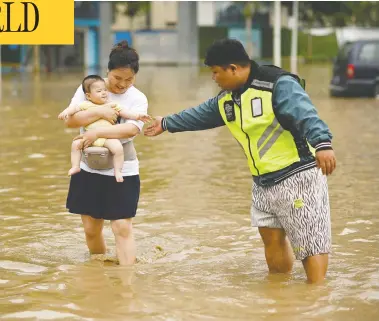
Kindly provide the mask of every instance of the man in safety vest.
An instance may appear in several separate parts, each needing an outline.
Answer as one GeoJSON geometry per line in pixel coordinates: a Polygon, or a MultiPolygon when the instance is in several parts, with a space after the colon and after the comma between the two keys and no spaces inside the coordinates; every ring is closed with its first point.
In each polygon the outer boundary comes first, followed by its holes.
{"type": "Polygon", "coordinates": [[[331,233],[330,210],[326,175],[330,175],[336,167],[336,161],[331,142],[332,136],[327,126],[319,117],[316,110],[304,89],[305,82],[296,75],[291,74],[275,66],[259,66],[249,58],[242,44],[238,40],[224,39],[215,42],[207,51],[205,63],[212,71],[212,79],[223,89],[218,95],[197,106],[166,117],[155,117],[154,121],[145,131],[145,136],[155,136],[167,131],[171,133],[189,131],[204,130],[226,125],[232,134],[244,150],[253,179],[251,216],[253,225],[258,227],[265,247],[265,256],[270,272],[285,273],[291,271],[293,264],[293,256],[288,242],[288,238],[296,258],[302,261],[309,283],[316,283],[325,279],[328,263],[328,254],[331,249],[331,233]]]}

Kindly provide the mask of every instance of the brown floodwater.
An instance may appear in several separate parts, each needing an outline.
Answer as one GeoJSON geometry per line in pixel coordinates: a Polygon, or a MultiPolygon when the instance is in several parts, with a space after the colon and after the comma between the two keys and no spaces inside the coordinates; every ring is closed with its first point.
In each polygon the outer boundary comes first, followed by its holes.
{"type": "MultiPolygon", "coordinates": [[[[321,286],[307,286],[301,263],[296,261],[292,275],[267,275],[262,242],[255,228],[250,226],[251,179],[243,152],[225,128],[190,133],[166,134],[153,138],[138,136],[135,142],[140,162],[142,187],[138,213],[134,221],[138,252],[138,263],[132,268],[121,267],[111,261],[90,259],[85,243],[80,217],[66,212],[65,204],[69,179],[66,172],[69,168],[70,142],[79,130],[66,128],[56,116],[68,103],[85,73],[53,74],[35,79],[29,75],[8,75],[4,77],[0,107],[1,156],[0,161],[0,317],[5,320],[234,320],[328,320],[339,321],[379,319],[379,171],[379,101],[369,98],[336,99],[328,97],[328,84],[331,74],[330,66],[302,66],[299,71],[307,80],[308,91],[321,116],[329,125],[334,136],[333,142],[338,161],[338,169],[329,179],[332,220],[333,249],[326,283],[321,286]]],[[[218,92],[209,75],[191,67],[160,67],[142,66],[136,84],[149,98],[149,114],[164,115],[194,106],[218,92]]],[[[110,259],[115,256],[114,238],[107,223],[105,233],[110,259]]]]}

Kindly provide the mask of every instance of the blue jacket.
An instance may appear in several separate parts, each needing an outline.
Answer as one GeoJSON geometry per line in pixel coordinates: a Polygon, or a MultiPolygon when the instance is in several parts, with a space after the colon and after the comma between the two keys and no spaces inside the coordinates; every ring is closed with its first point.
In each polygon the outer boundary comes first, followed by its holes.
{"type": "MultiPolygon", "coordinates": [[[[332,149],[331,145],[332,135],[328,127],[319,117],[315,108],[307,94],[298,82],[292,76],[284,75],[278,79],[273,90],[272,102],[276,117],[280,124],[284,122],[292,127],[297,128],[301,135],[306,138],[310,145],[318,151],[325,149],[332,149]]],[[[218,96],[215,96],[196,107],[187,109],[180,112],[163,118],[162,125],[163,129],[171,133],[190,131],[197,131],[215,128],[225,125],[220,113],[218,103],[218,96]]],[[[255,182],[262,186],[274,185],[280,181],[282,177],[286,178],[303,170],[316,166],[316,163],[313,157],[307,158],[302,157],[299,162],[295,163],[290,167],[278,172],[266,174],[260,177],[253,177],[255,182]]]]}

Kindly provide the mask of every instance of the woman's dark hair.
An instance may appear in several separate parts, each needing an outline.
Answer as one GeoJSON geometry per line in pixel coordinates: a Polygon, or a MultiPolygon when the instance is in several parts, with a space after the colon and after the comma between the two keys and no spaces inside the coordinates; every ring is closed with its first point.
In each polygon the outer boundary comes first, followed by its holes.
{"type": "Polygon", "coordinates": [[[112,49],[109,56],[108,69],[110,71],[114,69],[123,68],[131,68],[136,74],[139,70],[139,56],[135,50],[129,46],[127,41],[123,40],[115,45],[112,49]]]}
{"type": "Polygon", "coordinates": [[[204,64],[208,66],[227,66],[231,64],[235,64],[245,66],[250,64],[250,59],[242,43],[237,40],[233,39],[221,39],[214,42],[207,50],[205,59],[204,64]]]}

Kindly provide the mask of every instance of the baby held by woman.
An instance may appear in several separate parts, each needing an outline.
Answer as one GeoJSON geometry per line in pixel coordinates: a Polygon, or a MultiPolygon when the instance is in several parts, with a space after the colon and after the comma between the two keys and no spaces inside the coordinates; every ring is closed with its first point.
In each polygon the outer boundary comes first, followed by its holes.
{"type": "MultiPolygon", "coordinates": [[[[110,106],[116,110],[122,118],[142,121],[147,122],[151,120],[150,115],[136,114],[132,114],[124,110],[118,105],[109,101],[108,100],[108,92],[105,81],[103,78],[97,75],[89,75],[82,80],[82,87],[87,100],[77,105],[71,105],[59,114],[58,118],[62,120],[80,111],[103,106],[110,106]]],[[[102,147],[107,147],[113,156],[113,160],[115,177],[117,182],[123,182],[122,169],[124,161],[124,154],[123,147],[119,139],[115,139],[97,138],[91,146],[102,147]]],[[[82,155],[82,151],[78,148],[82,144],[82,139],[78,139],[73,141],[71,149],[71,168],[67,174],[70,176],[80,172],[80,163],[82,155]]],[[[84,127],[85,131],[96,128],[106,126],[112,126],[112,123],[104,119],[100,119],[84,127]]]]}

